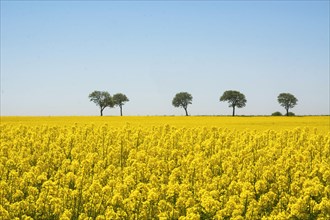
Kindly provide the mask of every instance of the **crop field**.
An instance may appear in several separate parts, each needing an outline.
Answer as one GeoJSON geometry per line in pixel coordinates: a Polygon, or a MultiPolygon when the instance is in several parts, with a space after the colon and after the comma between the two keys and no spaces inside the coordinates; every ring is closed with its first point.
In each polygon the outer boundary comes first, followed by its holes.
{"type": "Polygon", "coordinates": [[[118,117],[73,117],[1,117],[0,158],[0,219],[168,219],[330,219],[330,116],[308,117],[177,117],[164,116],[118,117]]]}
{"type": "Polygon", "coordinates": [[[239,130],[274,130],[293,129],[298,127],[316,129],[321,132],[330,132],[330,116],[317,116],[295,117],[267,117],[235,117],[213,116],[193,116],[189,117],[167,116],[126,116],[122,117],[110,116],[105,116],[101,117],[97,116],[76,116],[46,117],[20,117],[2,116],[0,119],[2,125],[6,124],[15,125],[36,126],[72,126],[76,125],[80,126],[93,125],[98,126],[121,127],[127,125],[134,127],[147,127],[168,125],[180,128],[184,127],[188,128],[197,127],[218,127],[239,130]]]}

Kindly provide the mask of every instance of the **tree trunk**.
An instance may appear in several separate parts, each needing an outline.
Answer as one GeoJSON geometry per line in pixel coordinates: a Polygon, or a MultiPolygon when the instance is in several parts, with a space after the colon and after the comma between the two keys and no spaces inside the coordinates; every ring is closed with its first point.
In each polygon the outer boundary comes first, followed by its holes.
{"type": "Polygon", "coordinates": [[[289,116],[289,108],[286,108],[286,113],[287,111],[286,116],[289,116]]]}
{"type": "Polygon", "coordinates": [[[186,116],[188,116],[187,108],[184,108],[186,116]]]}
{"type": "Polygon", "coordinates": [[[120,114],[122,117],[122,106],[120,106],[120,114]]]}
{"type": "Polygon", "coordinates": [[[235,106],[233,106],[233,111],[232,116],[235,116],[235,106]]]}
{"type": "Polygon", "coordinates": [[[103,110],[105,109],[101,108],[100,112],[100,116],[103,116],[103,110]]]}

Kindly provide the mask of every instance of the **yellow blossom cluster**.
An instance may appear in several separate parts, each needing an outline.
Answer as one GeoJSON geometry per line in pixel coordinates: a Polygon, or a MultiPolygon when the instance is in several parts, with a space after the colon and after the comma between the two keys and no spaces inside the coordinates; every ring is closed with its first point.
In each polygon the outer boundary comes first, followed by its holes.
{"type": "Polygon", "coordinates": [[[107,124],[99,125],[49,125],[27,126],[23,124],[1,124],[0,173],[0,219],[180,219],[330,219],[330,132],[319,133],[316,129],[298,128],[286,130],[238,130],[219,127],[175,127],[170,125],[143,127],[126,125],[114,127],[107,124]]]}

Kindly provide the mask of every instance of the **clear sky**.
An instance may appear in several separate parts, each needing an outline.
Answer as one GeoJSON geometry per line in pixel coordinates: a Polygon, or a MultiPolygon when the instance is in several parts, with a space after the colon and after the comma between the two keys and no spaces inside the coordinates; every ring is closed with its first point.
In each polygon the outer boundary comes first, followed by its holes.
{"type": "MultiPolygon", "coordinates": [[[[191,115],[230,115],[232,111],[225,102],[219,102],[219,98],[225,90],[237,90],[246,95],[247,106],[235,112],[240,115],[268,115],[276,111],[286,112],[277,102],[277,95],[282,92],[290,92],[298,98],[298,104],[292,111],[298,114],[329,114],[329,1],[151,1],[44,1],[5,1],[1,0],[1,115],[99,115],[99,108],[87,98],[90,93],[95,90],[107,91],[111,94],[120,92],[126,94],[130,100],[123,108],[124,115],[184,115],[184,110],[173,107],[171,103],[175,93],[183,91],[192,93],[194,103],[187,108],[191,115]]],[[[119,108],[105,110],[104,115],[119,115],[119,108]]]]}

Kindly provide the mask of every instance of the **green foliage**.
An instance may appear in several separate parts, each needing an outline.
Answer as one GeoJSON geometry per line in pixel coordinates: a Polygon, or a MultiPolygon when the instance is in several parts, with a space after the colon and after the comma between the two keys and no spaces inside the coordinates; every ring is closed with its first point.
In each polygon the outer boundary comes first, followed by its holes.
{"type": "Polygon", "coordinates": [[[90,94],[89,93],[89,97],[90,101],[94,102],[96,105],[100,107],[100,111],[101,117],[103,114],[103,110],[107,107],[114,107],[114,103],[112,98],[110,94],[108,92],[104,91],[95,91],[90,94]]]}
{"type": "Polygon", "coordinates": [[[289,116],[289,109],[294,107],[297,104],[298,100],[295,96],[289,93],[280,93],[277,99],[278,99],[279,104],[286,109],[286,115],[289,116]]]}
{"type": "Polygon", "coordinates": [[[275,112],[270,115],[275,116],[282,116],[282,113],[278,111],[275,112]]]}
{"type": "Polygon", "coordinates": [[[288,116],[295,116],[295,113],[291,112],[290,113],[289,111],[288,116]]]}
{"type": "Polygon", "coordinates": [[[121,93],[116,93],[118,94],[113,95],[113,101],[116,106],[120,106],[124,105],[124,103],[129,101],[129,100],[126,95],[125,95],[121,93]]]}
{"type": "Polygon", "coordinates": [[[239,108],[245,107],[247,101],[244,94],[240,93],[239,91],[229,90],[227,92],[226,90],[220,98],[220,101],[226,101],[229,103],[229,107],[232,107],[233,109],[233,117],[235,114],[235,109],[236,107],[239,108]]]}
{"type": "Polygon", "coordinates": [[[113,99],[114,105],[119,106],[120,108],[120,113],[122,117],[122,107],[124,104],[124,103],[129,101],[129,100],[126,95],[125,95],[121,93],[116,93],[118,94],[113,95],[113,99]]]}
{"type": "Polygon", "coordinates": [[[185,112],[186,112],[186,116],[188,116],[187,108],[189,104],[192,104],[192,99],[193,99],[192,95],[186,92],[181,92],[176,94],[172,101],[172,105],[175,107],[180,107],[184,108],[185,112]]]}

